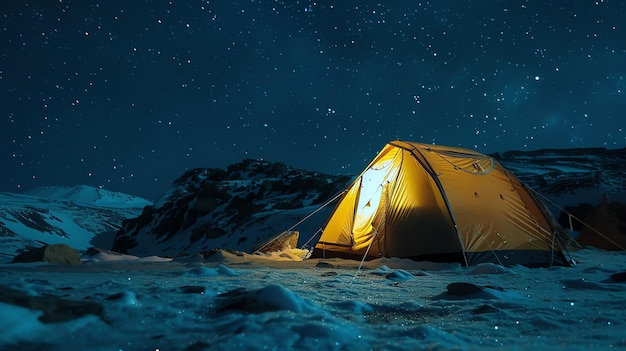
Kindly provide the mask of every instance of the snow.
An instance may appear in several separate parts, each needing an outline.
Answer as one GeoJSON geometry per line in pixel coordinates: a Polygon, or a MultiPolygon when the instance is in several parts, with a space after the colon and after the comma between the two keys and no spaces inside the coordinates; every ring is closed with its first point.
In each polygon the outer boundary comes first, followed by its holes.
{"type": "Polygon", "coordinates": [[[471,267],[396,259],[382,259],[365,262],[357,273],[360,262],[340,259],[301,259],[303,253],[297,250],[280,253],[257,255],[220,251],[206,258],[200,255],[179,258],[141,257],[102,252],[84,259],[82,264],[75,266],[40,264],[0,264],[0,285],[16,289],[24,296],[55,296],[63,299],[102,304],[102,316],[88,314],[59,324],[39,321],[42,311],[19,306],[0,300],[0,349],[95,350],[380,350],[461,350],[534,349],[581,350],[626,347],[626,322],[622,314],[626,306],[626,284],[617,274],[626,271],[626,253],[597,250],[587,248],[573,253],[578,266],[529,269],[519,266],[505,268],[492,263],[471,267]]]}
{"type": "Polygon", "coordinates": [[[65,201],[72,201],[101,207],[120,208],[141,208],[152,205],[152,202],[143,198],[118,192],[114,192],[102,189],[84,185],[78,185],[73,187],[57,186],[49,186],[37,187],[25,193],[30,196],[65,201]]]}

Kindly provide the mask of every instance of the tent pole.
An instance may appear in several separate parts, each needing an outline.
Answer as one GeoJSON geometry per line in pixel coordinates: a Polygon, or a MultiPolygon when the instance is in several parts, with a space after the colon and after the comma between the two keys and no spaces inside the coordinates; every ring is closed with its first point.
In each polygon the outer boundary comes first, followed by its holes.
{"type": "MultiPolygon", "coordinates": [[[[462,253],[465,265],[469,266],[467,255],[461,235],[454,215],[451,209],[451,207],[445,191],[441,182],[431,166],[426,159],[417,148],[414,147],[410,150],[408,150],[423,167],[432,178],[436,185],[443,199],[455,230],[462,253]],[[417,156],[416,153],[420,155],[420,157],[417,156]]],[[[406,150],[403,146],[402,148],[406,150]]]]}

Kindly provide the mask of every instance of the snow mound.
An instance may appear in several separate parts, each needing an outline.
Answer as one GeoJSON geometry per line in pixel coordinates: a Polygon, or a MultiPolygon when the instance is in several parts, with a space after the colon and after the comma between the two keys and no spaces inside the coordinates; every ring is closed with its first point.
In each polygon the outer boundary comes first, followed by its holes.
{"type": "Polygon", "coordinates": [[[508,291],[499,287],[491,286],[480,286],[472,283],[462,282],[455,282],[449,284],[447,287],[447,291],[434,297],[433,300],[463,300],[476,299],[499,300],[510,301],[510,302],[524,298],[523,296],[513,291],[508,291]]]}
{"type": "Polygon", "coordinates": [[[312,301],[303,299],[293,292],[277,284],[272,284],[257,290],[238,289],[233,290],[222,295],[223,299],[221,306],[218,310],[223,312],[228,311],[238,311],[252,313],[260,313],[272,311],[289,311],[297,313],[323,313],[323,310],[312,301]]]}

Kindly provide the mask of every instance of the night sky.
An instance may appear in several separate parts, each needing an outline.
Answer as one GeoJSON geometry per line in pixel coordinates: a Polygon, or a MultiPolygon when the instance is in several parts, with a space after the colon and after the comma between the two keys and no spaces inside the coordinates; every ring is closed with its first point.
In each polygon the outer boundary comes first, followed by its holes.
{"type": "Polygon", "coordinates": [[[1,1],[0,112],[0,191],[21,192],[42,185],[89,185],[157,199],[184,170],[197,167],[225,167],[246,158],[260,158],[301,168],[333,174],[358,174],[388,141],[398,139],[471,148],[485,153],[546,148],[597,147],[617,148],[626,146],[626,6],[624,1],[443,1],[213,1],[40,1],[1,1]]]}

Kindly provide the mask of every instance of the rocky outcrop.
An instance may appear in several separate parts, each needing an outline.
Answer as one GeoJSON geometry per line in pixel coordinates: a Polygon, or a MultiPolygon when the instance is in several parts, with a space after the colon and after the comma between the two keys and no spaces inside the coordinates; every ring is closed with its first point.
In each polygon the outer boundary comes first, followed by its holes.
{"type": "Polygon", "coordinates": [[[327,175],[315,172],[295,169],[280,163],[248,159],[224,169],[198,168],[190,170],[174,181],[171,190],[153,206],[146,207],[139,217],[125,221],[116,236],[112,250],[137,255],[172,255],[203,252],[216,248],[233,249],[248,251],[260,243],[286,229],[278,226],[290,225],[345,188],[352,177],[327,175]]]}

